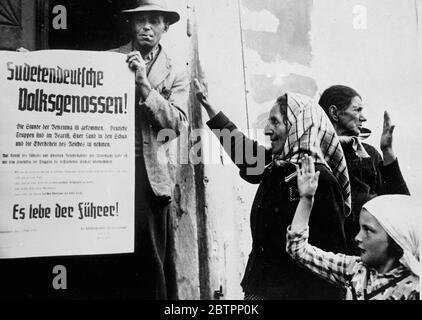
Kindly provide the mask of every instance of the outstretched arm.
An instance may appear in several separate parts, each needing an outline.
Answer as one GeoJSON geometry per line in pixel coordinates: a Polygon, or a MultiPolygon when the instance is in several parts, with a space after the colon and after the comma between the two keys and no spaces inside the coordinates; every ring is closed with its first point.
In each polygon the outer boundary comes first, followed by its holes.
{"type": "Polygon", "coordinates": [[[267,164],[272,160],[271,151],[260,145],[255,141],[248,138],[220,111],[208,101],[206,91],[196,78],[194,84],[196,90],[195,94],[198,100],[209,115],[210,119],[207,123],[208,126],[217,137],[225,151],[230,157],[234,163],[240,170],[240,176],[245,180],[251,183],[260,183],[262,175],[267,164]]]}

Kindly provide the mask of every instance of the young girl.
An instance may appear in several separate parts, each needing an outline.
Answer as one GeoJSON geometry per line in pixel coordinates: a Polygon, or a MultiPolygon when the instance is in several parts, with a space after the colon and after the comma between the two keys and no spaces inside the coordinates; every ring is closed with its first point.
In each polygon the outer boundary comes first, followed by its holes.
{"type": "Polygon", "coordinates": [[[287,237],[286,250],[295,261],[328,281],[346,287],[347,291],[346,300],[415,300],[419,299],[419,275],[420,271],[419,252],[419,239],[417,218],[418,210],[411,197],[403,195],[385,195],[372,199],[363,206],[360,216],[360,230],[355,239],[360,252],[360,257],[326,252],[309,244],[308,239],[309,230],[308,223],[314,197],[318,184],[319,172],[315,172],[313,159],[305,155],[302,160],[302,167],[297,169],[298,179],[298,189],[300,200],[291,225],[287,231],[287,237]]]}

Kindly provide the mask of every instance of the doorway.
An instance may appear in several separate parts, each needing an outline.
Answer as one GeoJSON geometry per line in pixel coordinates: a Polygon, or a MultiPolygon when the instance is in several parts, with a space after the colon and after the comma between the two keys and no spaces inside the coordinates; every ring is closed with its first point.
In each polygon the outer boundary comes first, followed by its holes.
{"type": "Polygon", "coordinates": [[[48,49],[55,49],[94,50],[102,51],[117,47],[129,41],[129,31],[127,23],[119,14],[121,10],[129,7],[134,0],[92,0],[88,1],[80,0],[49,0],[49,7],[50,22],[48,34],[48,49]],[[61,5],[66,8],[67,16],[67,29],[55,29],[51,23],[56,15],[52,13],[53,9],[56,5],[61,5]]]}

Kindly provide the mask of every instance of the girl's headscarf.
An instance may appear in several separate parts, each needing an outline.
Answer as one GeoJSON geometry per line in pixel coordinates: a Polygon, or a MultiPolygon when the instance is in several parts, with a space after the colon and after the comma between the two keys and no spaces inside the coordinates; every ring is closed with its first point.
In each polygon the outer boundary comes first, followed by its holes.
{"type": "Polygon", "coordinates": [[[367,202],[363,207],[373,216],[374,216],[385,231],[402,249],[404,253],[399,261],[415,275],[419,277],[420,273],[420,256],[419,246],[420,206],[416,203],[415,199],[410,196],[404,195],[381,195],[367,202]]]}
{"type": "Polygon", "coordinates": [[[306,154],[313,157],[315,162],[325,165],[333,174],[337,179],[341,187],[346,207],[346,215],[350,215],[351,201],[351,191],[346,162],[338,137],[332,124],[324,111],[317,102],[308,97],[297,94],[287,93],[287,126],[288,136],[281,155],[277,156],[274,160],[288,161],[298,165],[300,159],[306,154]]]}

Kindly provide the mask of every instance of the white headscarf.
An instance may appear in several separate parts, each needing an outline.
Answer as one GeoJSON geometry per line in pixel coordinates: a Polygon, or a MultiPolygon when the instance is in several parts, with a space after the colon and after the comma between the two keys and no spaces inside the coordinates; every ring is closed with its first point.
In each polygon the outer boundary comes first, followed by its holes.
{"type": "Polygon", "coordinates": [[[404,253],[399,261],[415,275],[419,277],[421,270],[421,266],[419,258],[420,254],[419,248],[420,234],[419,235],[421,209],[418,205],[413,197],[404,195],[382,195],[371,200],[363,206],[369,213],[375,217],[386,232],[402,249],[404,253]]]}

